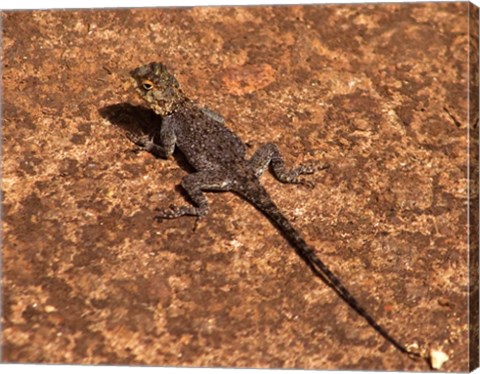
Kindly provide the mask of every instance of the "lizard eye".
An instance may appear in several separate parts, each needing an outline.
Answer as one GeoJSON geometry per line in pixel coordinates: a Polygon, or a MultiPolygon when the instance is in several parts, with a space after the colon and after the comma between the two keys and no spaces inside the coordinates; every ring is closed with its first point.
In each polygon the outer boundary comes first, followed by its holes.
{"type": "Polygon", "coordinates": [[[142,85],[144,89],[148,91],[152,89],[154,85],[153,86],[153,82],[149,80],[146,80],[142,82],[142,85]]]}

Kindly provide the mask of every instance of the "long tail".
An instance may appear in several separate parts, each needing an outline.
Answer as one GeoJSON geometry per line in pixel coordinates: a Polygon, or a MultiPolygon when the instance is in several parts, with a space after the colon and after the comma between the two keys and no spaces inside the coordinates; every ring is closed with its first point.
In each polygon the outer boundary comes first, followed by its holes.
{"type": "Polygon", "coordinates": [[[413,357],[423,357],[420,353],[412,351],[393,337],[381,326],[374,319],[359,303],[355,297],[348,291],[337,276],[316,256],[312,247],[308,245],[302,237],[281,212],[271,199],[265,189],[260,184],[256,184],[254,193],[239,191],[239,194],[253,205],[267,217],[279,230],[295,249],[297,253],[307,264],[317,276],[318,276],[329,286],[352,308],[361,316],[381,335],[401,352],[413,357]]]}

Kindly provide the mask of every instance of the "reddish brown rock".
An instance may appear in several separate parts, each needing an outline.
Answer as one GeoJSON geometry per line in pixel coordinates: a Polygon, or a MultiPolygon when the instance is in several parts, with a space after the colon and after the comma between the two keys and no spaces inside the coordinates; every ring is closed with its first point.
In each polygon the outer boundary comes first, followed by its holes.
{"type": "Polygon", "coordinates": [[[231,194],[209,194],[211,212],[193,233],[193,218],[155,222],[155,208],[184,199],[175,187],[186,173],[175,160],[163,161],[144,153],[134,154],[123,129],[111,122],[151,124],[151,113],[123,104],[110,122],[104,114],[110,106],[123,103],[143,105],[128,83],[128,70],[157,59],[174,71],[189,96],[226,117],[226,124],[254,148],[267,141],[276,142],[290,165],[311,160],[332,165],[311,178],[317,184],[313,189],[278,184],[269,174],[261,178],[277,203],[322,257],[376,318],[402,341],[445,352],[449,358],[441,370],[466,371],[469,367],[468,345],[467,134],[479,134],[468,122],[469,51],[469,10],[475,10],[467,3],[414,4],[269,7],[3,12],[3,165],[2,341],[4,361],[11,362],[309,368],[428,371],[427,363],[402,356],[309,271],[275,229],[255,209],[231,194]]]}

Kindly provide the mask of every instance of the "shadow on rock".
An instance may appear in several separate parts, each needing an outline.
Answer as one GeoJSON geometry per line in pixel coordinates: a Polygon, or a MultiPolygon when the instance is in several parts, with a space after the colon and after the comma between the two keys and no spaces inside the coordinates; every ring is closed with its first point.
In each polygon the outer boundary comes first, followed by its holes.
{"type": "MultiPolygon", "coordinates": [[[[114,125],[119,127],[126,131],[127,135],[129,134],[140,137],[143,135],[149,135],[157,144],[159,139],[157,137],[162,124],[162,117],[156,114],[153,110],[140,106],[133,105],[129,103],[119,103],[100,108],[98,111],[100,115],[114,125]]],[[[194,171],[182,153],[175,149],[173,156],[180,167],[187,172],[190,173],[194,171]]],[[[140,148],[133,150],[137,152],[140,148]]],[[[128,135],[127,137],[131,139],[128,135]]]]}
{"type": "Polygon", "coordinates": [[[136,106],[129,103],[120,103],[107,106],[100,109],[99,110],[100,115],[109,121],[114,125],[118,126],[130,133],[134,135],[145,135],[147,134],[152,135],[158,132],[161,126],[162,121],[162,117],[156,114],[153,110],[140,106],[136,106]]]}

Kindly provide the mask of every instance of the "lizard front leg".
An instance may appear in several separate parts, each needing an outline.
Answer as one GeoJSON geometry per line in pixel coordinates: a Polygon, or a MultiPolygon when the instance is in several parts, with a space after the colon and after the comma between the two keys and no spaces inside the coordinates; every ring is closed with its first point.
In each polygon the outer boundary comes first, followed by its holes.
{"type": "Polygon", "coordinates": [[[158,213],[156,217],[158,219],[168,218],[167,219],[180,217],[186,215],[195,216],[199,219],[205,216],[208,212],[209,206],[208,201],[203,191],[227,191],[231,189],[231,182],[225,179],[225,175],[217,171],[206,170],[190,174],[183,178],[181,185],[194,205],[172,206],[168,209],[157,209],[158,213]]]}
{"type": "Polygon", "coordinates": [[[154,134],[150,134],[141,136],[130,134],[127,135],[128,138],[143,150],[153,154],[158,157],[167,159],[171,155],[173,154],[176,142],[176,136],[174,130],[173,124],[166,121],[165,120],[162,124],[158,135],[154,134]]]}
{"type": "MultiPolygon", "coordinates": [[[[261,146],[254,154],[249,161],[249,163],[258,178],[266,170],[269,165],[271,166],[273,174],[281,182],[286,183],[307,184],[307,182],[298,178],[300,175],[311,174],[315,172],[318,168],[313,165],[303,165],[287,170],[285,167],[285,163],[276,145],[272,143],[268,143],[261,146]]],[[[326,166],[321,167],[326,169],[326,166]]]]}

